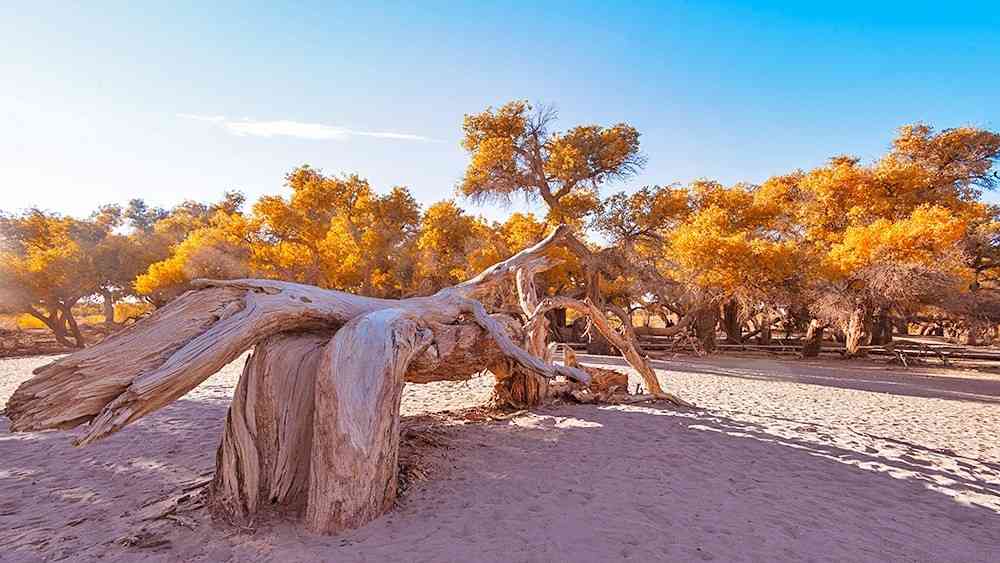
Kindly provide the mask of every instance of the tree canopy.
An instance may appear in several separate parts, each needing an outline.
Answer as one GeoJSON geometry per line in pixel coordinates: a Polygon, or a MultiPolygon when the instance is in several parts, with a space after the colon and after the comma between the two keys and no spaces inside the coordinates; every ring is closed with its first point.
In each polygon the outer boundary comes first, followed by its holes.
{"type": "MultiPolygon", "coordinates": [[[[265,195],[247,207],[243,194],[231,190],[215,203],[187,201],[165,210],[134,198],[124,206],[105,205],[83,220],[34,209],[0,218],[0,294],[4,310],[34,314],[62,338],[77,334],[71,309],[82,300],[102,298],[106,307],[124,299],[143,299],[160,306],[188,289],[192,279],[254,277],[288,280],[372,296],[398,298],[428,294],[461,281],[539,240],[556,224],[572,225],[575,235],[549,251],[559,264],[538,276],[542,295],[584,297],[625,321],[638,308],[681,327],[697,314],[712,333],[720,310],[732,317],[727,332],[740,331],[739,323],[756,315],[768,320],[780,313],[801,324],[812,319],[862,338],[874,319],[932,311],[972,322],[1000,317],[996,298],[1000,252],[1000,210],[981,201],[982,191],[996,188],[1000,134],[973,127],[938,130],[921,123],[902,127],[884,155],[869,163],[850,156],[835,156],[821,166],[774,176],[759,184],[739,183],[729,186],[707,179],[681,184],[652,185],[609,194],[602,193],[612,181],[632,177],[645,163],[636,129],[628,124],[578,125],[556,132],[554,110],[515,101],[464,117],[462,145],[470,157],[456,196],[422,207],[405,186],[379,190],[358,174],[332,175],[306,165],[294,169],[285,177],[288,196],[265,195]],[[463,202],[505,202],[519,195],[543,203],[544,217],[518,212],[499,222],[488,221],[463,208],[463,202]]],[[[495,307],[511,306],[512,295],[496,295],[495,307]]]]}

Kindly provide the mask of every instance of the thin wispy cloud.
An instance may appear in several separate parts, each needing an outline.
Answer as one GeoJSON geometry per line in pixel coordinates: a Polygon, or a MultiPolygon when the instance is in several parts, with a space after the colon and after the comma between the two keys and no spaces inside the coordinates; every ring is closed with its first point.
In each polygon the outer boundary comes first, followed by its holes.
{"type": "Polygon", "coordinates": [[[432,138],[415,134],[386,131],[372,131],[356,130],[332,125],[285,120],[230,119],[223,116],[204,115],[181,113],[177,117],[219,125],[229,132],[240,136],[275,137],[288,137],[312,140],[346,140],[352,137],[367,137],[398,140],[426,142],[441,142],[432,138]]]}

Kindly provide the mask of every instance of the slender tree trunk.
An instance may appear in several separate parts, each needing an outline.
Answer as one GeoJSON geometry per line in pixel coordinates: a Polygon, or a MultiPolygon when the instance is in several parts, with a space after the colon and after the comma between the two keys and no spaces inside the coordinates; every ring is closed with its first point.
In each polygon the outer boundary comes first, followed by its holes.
{"type": "Polygon", "coordinates": [[[909,336],[909,319],[902,317],[893,317],[893,323],[895,327],[895,332],[901,336],[909,336]]]}
{"type": "Polygon", "coordinates": [[[865,308],[859,306],[852,311],[845,330],[845,349],[847,357],[856,357],[863,356],[864,352],[862,348],[865,332],[865,319],[866,313],[865,308]]]}
{"type": "Polygon", "coordinates": [[[729,343],[738,344],[742,343],[742,324],[739,318],[740,309],[738,304],[734,299],[726,302],[723,308],[724,312],[724,327],[726,334],[726,341],[729,343]]]}
{"type": "Polygon", "coordinates": [[[60,307],[62,317],[75,341],[74,347],[79,348],[84,348],[86,344],[82,334],[72,312],[72,304],[61,304],[60,307]]]}
{"type": "Polygon", "coordinates": [[[882,312],[875,316],[872,323],[872,332],[870,342],[873,345],[883,345],[888,344],[892,341],[893,325],[892,318],[886,312],[882,312]]]}
{"type": "Polygon", "coordinates": [[[824,332],[826,326],[817,319],[812,319],[809,324],[806,334],[803,340],[801,351],[802,357],[817,357],[821,350],[824,332]]]}
{"type": "Polygon", "coordinates": [[[102,305],[104,320],[105,318],[105,325],[109,328],[113,328],[115,325],[115,311],[114,307],[115,303],[113,292],[106,290],[101,290],[101,294],[103,299],[102,305]]]}
{"type": "MultiPolygon", "coordinates": [[[[587,285],[586,289],[587,301],[600,308],[603,301],[601,296],[600,283],[600,271],[595,267],[588,265],[586,275],[587,285]]],[[[591,330],[587,339],[587,353],[597,355],[607,355],[611,354],[611,346],[607,339],[597,331],[591,330]]]]}

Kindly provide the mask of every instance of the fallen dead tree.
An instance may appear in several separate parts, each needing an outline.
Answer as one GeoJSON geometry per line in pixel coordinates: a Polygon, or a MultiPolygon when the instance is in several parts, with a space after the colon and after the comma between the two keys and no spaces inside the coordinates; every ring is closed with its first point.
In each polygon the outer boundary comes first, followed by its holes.
{"type": "MultiPolygon", "coordinates": [[[[216,471],[209,489],[211,507],[235,520],[252,519],[264,505],[305,512],[306,527],[322,534],[361,526],[391,508],[397,493],[400,400],[403,383],[466,379],[486,369],[546,380],[563,379],[562,386],[590,385],[592,376],[580,366],[553,364],[540,357],[537,322],[546,306],[522,295],[522,307],[535,309],[532,321],[523,329],[509,317],[489,314],[476,297],[520,272],[519,287],[532,287],[529,276],[550,264],[545,251],[559,242],[568,230],[560,226],[539,243],[483,271],[476,277],[428,296],[398,300],[376,299],[299,284],[267,280],[197,281],[194,288],[151,316],[98,344],[39,368],[12,396],[6,409],[14,432],[90,425],[76,443],[82,446],[107,436],[184,395],[248,349],[254,348],[240,378],[218,450],[216,471]],[[532,353],[514,342],[526,342],[532,353]]],[[[646,381],[652,397],[688,404],[662,391],[646,361],[631,349],[625,355],[646,381]]],[[[598,310],[594,321],[603,332],[611,330],[598,310]]]]}

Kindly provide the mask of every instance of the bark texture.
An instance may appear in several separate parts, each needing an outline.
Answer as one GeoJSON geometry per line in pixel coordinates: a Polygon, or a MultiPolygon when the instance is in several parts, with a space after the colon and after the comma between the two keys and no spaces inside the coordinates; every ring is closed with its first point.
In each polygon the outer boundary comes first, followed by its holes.
{"type": "Polygon", "coordinates": [[[269,338],[256,345],[253,353],[247,360],[228,413],[222,439],[217,454],[216,471],[209,489],[211,507],[230,520],[245,525],[255,517],[259,509],[268,506],[299,511],[304,507],[308,488],[310,454],[312,449],[314,388],[323,350],[330,340],[330,335],[313,333],[282,333],[269,338]]]}
{"type": "Polygon", "coordinates": [[[723,307],[723,313],[724,329],[726,333],[726,341],[729,343],[739,344],[743,342],[741,313],[739,303],[734,300],[726,301],[723,307]]]}
{"type": "Polygon", "coordinates": [[[399,435],[399,413],[404,373],[416,353],[432,339],[432,333],[402,310],[380,310],[352,320],[336,333],[325,350],[316,383],[315,419],[306,520],[307,527],[314,532],[329,534],[362,526],[390,509],[397,495],[399,435]]]}
{"type": "Polygon", "coordinates": [[[694,313],[695,317],[694,322],[694,327],[696,335],[705,353],[710,354],[716,350],[717,339],[716,338],[716,328],[719,318],[719,312],[717,306],[709,306],[694,313]]]}
{"type": "Polygon", "coordinates": [[[856,357],[864,355],[864,350],[860,347],[864,344],[866,317],[866,312],[862,307],[857,307],[851,313],[845,329],[845,355],[848,357],[856,357]]]}
{"type": "MultiPolygon", "coordinates": [[[[493,364],[491,370],[497,379],[490,402],[497,407],[525,408],[541,404],[548,395],[548,382],[531,371],[523,369],[513,363],[504,361],[493,364]]],[[[515,275],[515,280],[519,305],[525,317],[532,315],[539,302],[535,278],[537,272],[546,269],[551,265],[548,261],[541,261],[536,264],[518,269],[515,275]]],[[[526,327],[523,338],[525,351],[547,362],[552,360],[547,344],[547,336],[550,323],[547,314],[526,327]]]]}
{"type": "Polygon", "coordinates": [[[772,329],[773,319],[770,312],[766,312],[761,315],[761,321],[760,331],[758,337],[758,343],[762,345],[770,345],[772,342],[772,329]]]}

